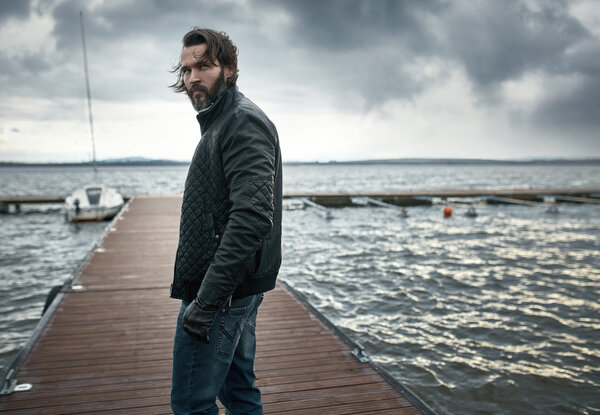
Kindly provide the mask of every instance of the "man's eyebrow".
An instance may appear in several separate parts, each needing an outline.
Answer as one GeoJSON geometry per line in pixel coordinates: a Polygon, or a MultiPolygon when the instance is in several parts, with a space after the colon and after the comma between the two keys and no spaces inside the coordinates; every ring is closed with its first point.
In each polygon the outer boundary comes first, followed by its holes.
{"type": "Polygon", "coordinates": [[[205,57],[202,57],[198,59],[194,62],[194,65],[213,65],[213,64],[209,59],[205,57]]]}

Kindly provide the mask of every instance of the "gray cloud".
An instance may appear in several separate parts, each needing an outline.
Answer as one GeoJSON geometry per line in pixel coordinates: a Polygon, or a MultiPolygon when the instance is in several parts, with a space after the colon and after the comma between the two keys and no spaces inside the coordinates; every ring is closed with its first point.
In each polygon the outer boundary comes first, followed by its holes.
{"type": "Polygon", "coordinates": [[[76,70],[81,72],[82,52],[79,18],[79,10],[83,11],[88,57],[93,94],[96,98],[110,101],[117,100],[156,99],[159,95],[163,100],[168,92],[167,87],[172,81],[168,72],[178,55],[182,35],[194,25],[221,27],[232,26],[236,20],[241,20],[240,11],[233,3],[217,2],[205,0],[161,1],[136,0],[129,2],[107,2],[98,7],[85,0],[68,0],[58,4],[51,12],[55,22],[53,34],[56,41],[57,55],[64,63],[69,61],[69,75],[77,78],[76,70]]]}
{"type": "MultiPolygon", "coordinates": [[[[543,126],[552,123],[567,130],[575,125],[588,131],[600,128],[598,113],[600,90],[599,40],[571,15],[566,1],[457,1],[435,0],[421,1],[307,0],[224,2],[190,0],[106,2],[97,3],[81,0],[68,0],[59,2],[38,2],[31,8],[37,13],[50,13],[55,23],[52,34],[57,49],[49,51],[44,44],[38,53],[27,52],[15,57],[0,53],[0,71],[0,88],[5,96],[34,96],[42,90],[56,97],[82,97],[82,59],[78,10],[84,11],[93,93],[96,99],[132,101],[151,98],[176,99],[168,90],[170,63],[177,58],[182,34],[194,25],[225,29],[240,46],[241,82],[246,75],[261,78],[283,89],[288,85],[304,91],[308,97],[330,97],[349,112],[376,111],[392,100],[412,100],[428,89],[445,81],[447,76],[458,69],[463,71],[483,105],[494,106],[504,104],[498,90],[503,82],[520,79],[531,72],[549,76],[572,76],[579,79],[566,89],[547,94],[547,98],[529,111],[529,122],[543,126]],[[422,70],[426,63],[434,63],[435,71],[422,70]]],[[[9,17],[24,19],[31,13],[29,3],[22,1],[1,1],[0,22],[9,17]]]]}
{"type": "Polygon", "coordinates": [[[302,2],[289,0],[284,2],[274,1],[271,6],[284,10],[291,19],[291,24],[281,36],[285,36],[286,43],[294,50],[308,51],[308,63],[313,66],[312,78],[317,92],[334,89],[340,105],[346,104],[356,110],[373,109],[391,99],[412,97],[437,80],[415,71],[416,60],[423,56],[434,55],[439,47],[435,34],[429,22],[430,17],[444,12],[448,7],[439,0],[413,2],[383,1],[374,2],[357,0],[335,2],[318,0],[302,2]]]}
{"type": "Polygon", "coordinates": [[[442,82],[454,64],[463,69],[476,94],[485,105],[497,106],[503,102],[497,91],[503,82],[520,79],[531,72],[549,76],[566,75],[581,75],[585,80],[558,95],[550,96],[533,111],[532,122],[544,125],[550,120],[561,120],[555,127],[569,129],[576,125],[582,128],[600,128],[598,105],[600,75],[598,47],[585,46],[600,44],[600,40],[589,32],[569,11],[569,3],[561,0],[532,2],[517,1],[411,2],[386,1],[370,2],[357,0],[340,2],[290,2],[274,2],[287,10],[293,21],[286,34],[287,42],[293,47],[299,44],[313,52],[326,67],[319,89],[334,89],[341,102],[348,102],[349,91],[357,91],[362,99],[363,109],[375,109],[391,99],[411,99],[433,85],[442,82]],[[440,70],[432,74],[424,74],[421,62],[442,62],[440,70]]]}
{"type": "Polygon", "coordinates": [[[25,0],[4,0],[0,2],[0,24],[7,19],[13,17],[11,18],[23,19],[28,17],[30,13],[30,8],[29,1],[25,0]]]}
{"type": "Polygon", "coordinates": [[[572,134],[577,132],[581,140],[600,141],[597,132],[600,128],[600,59],[600,40],[589,32],[579,21],[568,13],[568,3],[561,1],[539,2],[538,9],[533,10],[524,3],[512,1],[481,3],[457,10],[444,20],[448,34],[446,46],[449,58],[454,59],[462,65],[477,93],[491,104],[495,102],[497,89],[503,82],[520,79],[528,73],[536,73],[550,77],[567,77],[578,78],[569,88],[559,91],[547,90],[545,100],[532,109],[532,115],[529,121],[543,130],[561,130],[572,134]]]}
{"type": "Polygon", "coordinates": [[[440,13],[446,8],[441,1],[435,0],[412,2],[388,0],[375,2],[358,0],[336,1],[321,1],[317,0],[301,1],[288,0],[271,2],[273,7],[283,7],[293,18],[290,42],[303,44],[307,47],[324,49],[336,53],[355,50],[363,50],[378,44],[387,39],[397,44],[409,45],[411,49],[429,50],[432,43],[431,36],[423,20],[427,15],[440,13]]]}
{"type": "Polygon", "coordinates": [[[566,130],[574,135],[588,132],[591,133],[598,146],[600,146],[600,77],[587,77],[576,82],[576,86],[571,89],[557,93],[550,99],[542,103],[535,109],[534,116],[535,121],[540,125],[550,129],[557,129],[566,130]]]}
{"type": "Polygon", "coordinates": [[[567,13],[566,4],[559,2],[541,2],[541,9],[534,11],[521,2],[513,1],[499,2],[473,3],[454,10],[444,21],[447,37],[443,47],[448,51],[448,56],[456,59],[463,65],[472,82],[481,87],[495,86],[503,81],[520,78],[527,70],[539,70],[553,72],[565,70],[562,61],[567,50],[578,42],[590,36],[582,25],[567,13]]]}

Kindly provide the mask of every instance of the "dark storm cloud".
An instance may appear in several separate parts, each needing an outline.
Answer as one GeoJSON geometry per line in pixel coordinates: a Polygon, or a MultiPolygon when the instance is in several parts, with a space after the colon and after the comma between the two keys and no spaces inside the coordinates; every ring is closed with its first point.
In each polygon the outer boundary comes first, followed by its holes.
{"type": "Polygon", "coordinates": [[[56,22],[54,33],[59,48],[70,48],[73,43],[78,43],[80,38],[79,15],[80,9],[84,14],[86,34],[91,42],[104,43],[127,40],[162,39],[173,34],[177,39],[182,35],[182,31],[190,29],[185,23],[194,15],[198,21],[206,20],[215,21],[229,20],[229,16],[234,17],[234,13],[237,9],[229,3],[218,2],[206,0],[186,0],[176,1],[172,0],[160,1],[137,0],[126,2],[105,2],[102,7],[95,7],[89,2],[81,0],[71,0],[60,3],[53,11],[53,16],[56,22]]]}
{"type": "Polygon", "coordinates": [[[308,48],[325,49],[334,57],[356,50],[362,50],[366,58],[374,58],[377,62],[401,67],[416,57],[437,57],[453,59],[465,68],[470,80],[479,86],[488,87],[510,79],[517,79],[527,70],[536,69],[558,71],[565,69],[561,61],[567,49],[590,35],[578,21],[567,13],[567,4],[563,2],[542,2],[541,9],[533,10],[520,1],[456,2],[430,1],[401,2],[392,0],[372,2],[359,0],[336,2],[300,2],[291,0],[283,3],[294,20],[287,39],[293,44],[302,43],[308,48]],[[394,50],[402,50],[405,54],[395,59],[394,50]],[[387,51],[378,49],[380,45],[390,46],[387,51]]]}
{"type": "Polygon", "coordinates": [[[30,12],[30,8],[29,1],[25,0],[2,0],[0,3],[0,23],[11,17],[21,19],[27,18],[30,12]]]}
{"type": "Polygon", "coordinates": [[[537,122],[548,130],[569,128],[571,133],[584,133],[587,131],[594,133],[591,137],[600,149],[600,77],[587,77],[578,81],[574,87],[566,91],[562,91],[550,99],[544,102],[535,109],[534,118],[537,122]]]}
{"type": "Polygon", "coordinates": [[[503,81],[520,78],[527,70],[541,70],[549,72],[564,71],[563,59],[567,50],[581,40],[589,36],[585,28],[575,19],[567,13],[566,4],[559,2],[543,2],[540,10],[531,10],[525,4],[514,1],[499,2],[476,3],[460,10],[453,11],[443,22],[446,28],[446,41],[443,45],[449,56],[458,60],[464,67],[472,82],[482,87],[495,86],[503,81]]]}
{"type": "Polygon", "coordinates": [[[272,8],[283,8],[291,18],[291,23],[285,35],[287,42],[292,48],[310,50],[314,55],[312,63],[317,71],[313,76],[320,90],[335,89],[341,103],[350,101],[357,111],[363,109],[352,97],[353,92],[359,94],[365,109],[374,109],[391,99],[400,98],[410,98],[438,80],[422,73],[415,73],[416,60],[423,56],[434,55],[439,47],[439,43],[428,21],[431,17],[445,12],[448,6],[437,0],[408,2],[392,1],[297,1],[272,1],[272,8]]]}
{"type": "Polygon", "coordinates": [[[545,130],[561,130],[572,133],[578,132],[581,140],[598,141],[598,131],[600,124],[600,40],[591,33],[574,17],[568,13],[568,3],[561,1],[539,2],[539,8],[533,10],[524,3],[513,1],[478,3],[460,11],[455,11],[443,20],[447,41],[445,47],[449,58],[454,59],[462,65],[477,94],[484,99],[494,101],[498,87],[505,81],[518,80],[528,73],[536,73],[551,77],[568,77],[576,79],[569,86],[559,91],[547,90],[543,101],[533,108],[530,122],[545,130]]]}
{"type": "Polygon", "coordinates": [[[16,57],[0,54],[0,81],[1,89],[0,96],[22,95],[27,94],[31,91],[38,89],[38,94],[41,82],[45,77],[50,75],[52,69],[55,65],[54,62],[50,61],[46,57],[36,53],[30,52],[25,52],[16,57]]]}
{"type": "MultiPolygon", "coordinates": [[[[132,100],[143,98],[156,98],[167,91],[167,86],[172,80],[164,78],[179,50],[181,36],[193,26],[216,24],[223,28],[243,19],[235,16],[236,6],[232,3],[193,0],[171,1],[150,1],[140,0],[124,2],[111,1],[99,3],[82,0],[68,0],[59,2],[37,1],[30,7],[26,1],[0,3],[6,10],[6,16],[25,17],[30,13],[50,17],[53,23],[50,36],[37,36],[42,39],[38,50],[10,50],[0,47],[0,89],[5,96],[39,96],[40,90],[57,99],[82,97],[83,61],[79,11],[83,12],[93,98],[111,101],[132,100]]],[[[2,39],[3,44],[7,45],[16,39],[2,39]]],[[[24,31],[22,35],[31,37],[36,35],[24,31]]]]}
{"type": "Polygon", "coordinates": [[[600,128],[599,103],[600,70],[598,48],[581,47],[589,43],[600,44],[600,40],[588,31],[569,11],[569,2],[557,0],[533,3],[520,1],[468,1],[463,2],[431,1],[376,1],[299,2],[290,0],[286,2],[273,2],[274,6],[286,7],[293,20],[286,37],[290,45],[301,45],[318,53],[326,70],[321,88],[335,88],[344,102],[347,89],[358,89],[367,109],[376,108],[390,100],[411,98],[444,79],[453,64],[463,68],[475,94],[487,105],[503,104],[498,92],[503,82],[520,79],[529,73],[538,73],[550,76],[582,76],[581,82],[556,95],[550,95],[534,112],[533,122],[544,124],[550,119],[560,119],[563,127],[567,129],[576,124],[580,127],[600,128]],[[440,68],[431,75],[420,70],[420,63],[429,60],[442,62],[440,68]],[[573,55],[572,49],[580,49],[573,55]]]}
{"type": "MultiPolygon", "coordinates": [[[[167,87],[173,80],[164,78],[179,54],[181,38],[185,32],[195,25],[201,25],[221,27],[231,26],[242,18],[235,15],[241,11],[232,2],[218,2],[206,0],[156,1],[139,0],[124,2],[104,2],[99,6],[84,0],[68,0],[60,3],[53,9],[52,14],[55,24],[52,34],[56,42],[57,55],[72,62],[71,70],[81,66],[81,35],[79,11],[83,13],[92,91],[95,98],[111,101],[145,99],[163,99],[168,91],[167,87]]],[[[73,71],[70,77],[78,77],[73,71]]]]}
{"type": "MultiPolygon", "coordinates": [[[[560,119],[564,129],[576,124],[591,129],[600,127],[598,96],[600,81],[598,57],[600,40],[588,31],[569,11],[569,3],[561,0],[526,1],[463,1],[429,0],[425,1],[307,0],[238,1],[158,0],[109,1],[96,3],[82,0],[67,0],[55,3],[43,1],[34,3],[31,13],[51,13],[54,23],[52,34],[57,50],[7,56],[0,51],[0,70],[11,77],[0,77],[0,88],[7,94],[36,95],[42,88],[59,96],[77,96],[82,73],[79,9],[84,12],[92,86],[97,98],[109,100],[132,100],[167,94],[165,75],[178,54],[182,34],[194,25],[225,29],[240,47],[241,80],[248,72],[271,83],[304,88],[306,96],[331,96],[343,108],[357,112],[380,109],[391,100],[412,100],[428,89],[445,81],[457,68],[463,71],[481,105],[496,106],[504,104],[500,90],[504,81],[517,81],[529,73],[577,78],[567,87],[547,95],[546,100],[530,110],[531,121],[542,125],[560,119]],[[267,28],[281,14],[285,16],[271,33],[267,28]]],[[[27,1],[0,1],[0,22],[7,17],[24,18],[31,12],[27,1]]]]}
{"type": "Polygon", "coordinates": [[[441,1],[433,0],[408,2],[404,1],[365,1],[361,0],[329,1],[312,0],[303,2],[294,0],[280,1],[272,1],[272,7],[284,7],[293,18],[290,41],[306,45],[311,48],[322,48],[334,52],[364,49],[387,40],[409,45],[415,49],[428,50],[432,43],[430,34],[422,20],[430,14],[438,14],[446,8],[441,1]]]}

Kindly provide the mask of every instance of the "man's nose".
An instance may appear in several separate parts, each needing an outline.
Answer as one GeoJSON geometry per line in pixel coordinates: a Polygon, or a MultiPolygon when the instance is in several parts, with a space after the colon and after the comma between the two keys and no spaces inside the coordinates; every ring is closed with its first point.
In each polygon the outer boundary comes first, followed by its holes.
{"type": "Polygon", "coordinates": [[[198,83],[201,81],[200,74],[201,73],[198,69],[194,68],[191,69],[190,78],[190,83],[198,83]]]}

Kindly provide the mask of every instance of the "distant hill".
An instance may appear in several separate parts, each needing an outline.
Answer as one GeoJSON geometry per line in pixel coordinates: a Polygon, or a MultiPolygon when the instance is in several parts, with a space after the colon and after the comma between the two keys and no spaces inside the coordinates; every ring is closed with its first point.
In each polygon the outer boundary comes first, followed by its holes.
{"type": "Polygon", "coordinates": [[[483,159],[441,158],[406,158],[404,159],[382,159],[360,160],[349,161],[309,162],[284,162],[284,164],[291,165],[383,165],[387,164],[392,165],[430,165],[434,164],[439,165],[509,165],[538,164],[542,165],[547,164],[600,164],[600,158],[572,159],[522,159],[516,160],[483,159]]]}
{"type": "MultiPolygon", "coordinates": [[[[379,159],[344,161],[337,161],[333,160],[327,162],[311,161],[292,161],[284,162],[285,165],[396,165],[518,165],[578,165],[587,164],[600,165],[600,158],[562,159],[525,159],[503,160],[494,159],[432,158],[405,158],[403,159],[379,159]]],[[[128,157],[126,158],[107,159],[96,162],[100,166],[166,166],[189,165],[189,161],[182,161],[159,159],[151,159],[140,157],[128,157]]],[[[93,162],[55,163],[0,162],[0,167],[68,167],[91,166],[93,162]]]]}
{"type": "MultiPolygon", "coordinates": [[[[157,159],[151,159],[139,157],[130,157],[126,158],[110,159],[97,161],[97,166],[139,166],[184,165],[188,165],[189,162],[171,160],[157,159]]],[[[71,167],[92,166],[92,162],[51,163],[6,162],[0,161],[0,167],[39,167],[43,166],[50,167],[71,167]]]]}

